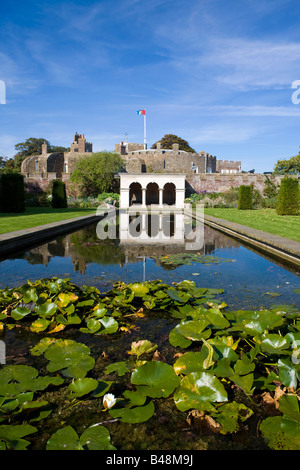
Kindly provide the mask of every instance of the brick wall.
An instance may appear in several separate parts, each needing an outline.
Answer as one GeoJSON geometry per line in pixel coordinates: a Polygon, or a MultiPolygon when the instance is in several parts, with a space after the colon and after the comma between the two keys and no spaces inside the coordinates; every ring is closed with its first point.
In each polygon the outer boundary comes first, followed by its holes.
{"type": "MultiPolygon", "coordinates": [[[[233,187],[238,187],[242,185],[249,185],[253,183],[255,189],[258,189],[261,193],[265,186],[266,176],[262,174],[248,174],[244,173],[236,174],[223,174],[213,173],[211,174],[201,174],[187,175],[186,179],[187,183],[187,187],[191,190],[192,189],[197,192],[205,191],[210,192],[223,192],[233,187]]],[[[268,175],[269,180],[273,182],[277,185],[280,185],[281,180],[281,176],[268,175]]]]}

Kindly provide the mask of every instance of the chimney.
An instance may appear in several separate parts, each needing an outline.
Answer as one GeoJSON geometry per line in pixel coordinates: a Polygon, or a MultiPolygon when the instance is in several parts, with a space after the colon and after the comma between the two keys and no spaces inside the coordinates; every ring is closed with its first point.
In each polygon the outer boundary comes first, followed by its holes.
{"type": "Polygon", "coordinates": [[[173,152],[179,152],[179,144],[178,143],[174,143],[172,147],[173,147],[173,152]]]}
{"type": "Polygon", "coordinates": [[[46,141],[44,141],[44,143],[42,145],[42,155],[46,155],[48,152],[48,147],[46,141]]]}
{"type": "Polygon", "coordinates": [[[156,147],[159,152],[161,149],[161,142],[157,142],[156,147]]]}

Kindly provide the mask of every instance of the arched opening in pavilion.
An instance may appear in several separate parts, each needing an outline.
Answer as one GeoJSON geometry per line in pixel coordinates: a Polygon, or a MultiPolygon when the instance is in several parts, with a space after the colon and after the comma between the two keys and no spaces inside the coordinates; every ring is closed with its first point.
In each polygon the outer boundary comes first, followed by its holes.
{"type": "Polygon", "coordinates": [[[172,183],[167,183],[164,185],[163,192],[163,204],[171,205],[175,205],[176,203],[176,186],[172,183]]]}
{"type": "Polygon", "coordinates": [[[146,205],[157,204],[159,204],[159,188],[157,183],[150,183],[147,185],[146,194],[146,205]]]}
{"type": "Polygon", "coordinates": [[[132,182],[129,188],[129,205],[131,206],[135,204],[142,204],[142,187],[140,183],[134,182],[133,184],[132,182]]]}

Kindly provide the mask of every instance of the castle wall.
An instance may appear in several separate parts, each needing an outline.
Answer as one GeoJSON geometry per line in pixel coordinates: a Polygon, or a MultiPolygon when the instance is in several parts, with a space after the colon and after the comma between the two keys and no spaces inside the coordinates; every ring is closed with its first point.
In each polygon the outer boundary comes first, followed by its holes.
{"type": "MultiPolygon", "coordinates": [[[[198,193],[203,191],[212,192],[223,192],[233,187],[236,188],[242,185],[249,185],[253,184],[254,188],[258,190],[262,193],[266,183],[266,177],[262,174],[249,174],[245,173],[233,174],[223,174],[214,173],[210,174],[200,174],[186,175],[187,189],[190,192],[194,191],[198,193]]],[[[282,176],[268,175],[269,180],[279,186],[281,182],[282,176]]]]}
{"type": "Polygon", "coordinates": [[[189,174],[210,172],[212,173],[216,171],[216,158],[207,154],[201,155],[181,151],[174,145],[172,150],[157,149],[151,150],[143,150],[131,152],[124,156],[126,163],[126,169],[128,173],[142,172],[145,173],[180,173],[189,174]]]}

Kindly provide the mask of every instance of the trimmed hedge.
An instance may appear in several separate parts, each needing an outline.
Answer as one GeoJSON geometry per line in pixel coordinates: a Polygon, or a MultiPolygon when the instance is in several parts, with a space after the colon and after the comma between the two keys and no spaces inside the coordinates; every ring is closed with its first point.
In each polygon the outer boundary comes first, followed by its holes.
{"type": "Polygon", "coordinates": [[[65,183],[60,180],[55,180],[53,181],[52,190],[52,200],[51,204],[53,208],[66,208],[67,206],[67,201],[65,183]]]}
{"type": "Polygon", "coordinates": [[[277,200],[276,211],[278,215],[300,215],[300,195],[299,184],[298,179],[292,178],[290,177],[286,177],[282,179],[277,200]]]}
{"type": "Polygon", "coordinates": [[[238,209],[243,210],[248,210],[253,208],[252,193],[252,187],[249,185],[241,185],[239,188],[238,207],[238,209]]]}
{"type": "Polygon", "coordinates": [[[25,211],[25,195],[24,178],[22,174],[16,173],[3,173],[0,177],[0,212],[7,213],[20,213],[25,211]]]}

